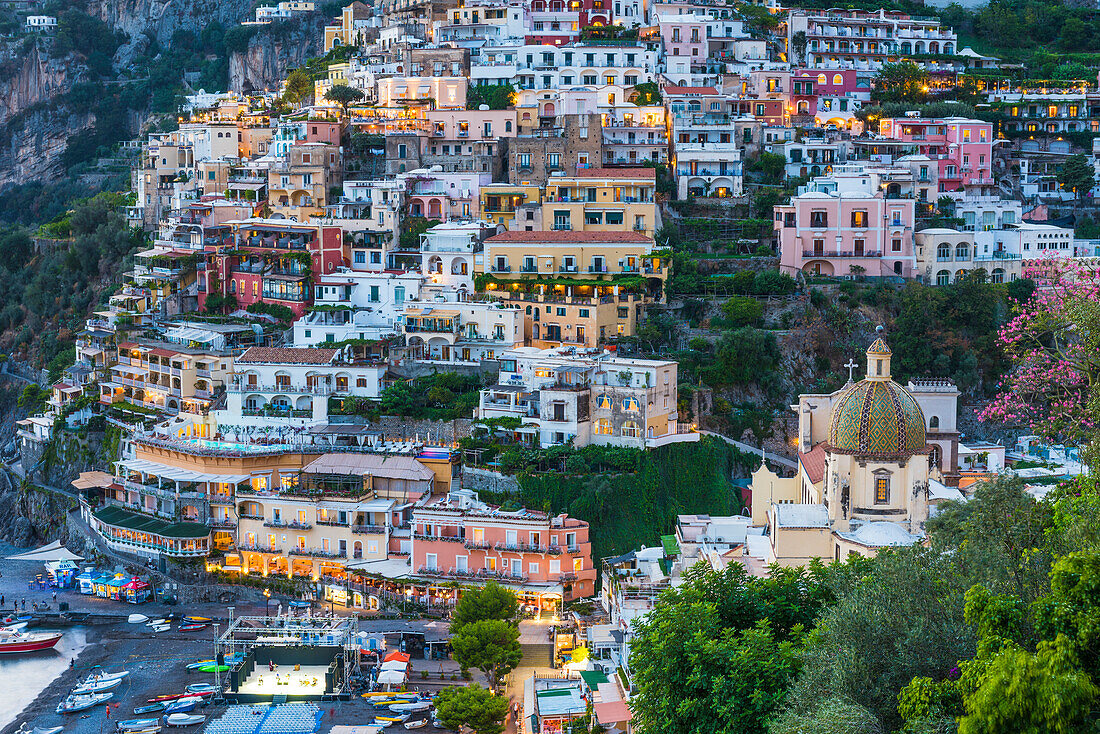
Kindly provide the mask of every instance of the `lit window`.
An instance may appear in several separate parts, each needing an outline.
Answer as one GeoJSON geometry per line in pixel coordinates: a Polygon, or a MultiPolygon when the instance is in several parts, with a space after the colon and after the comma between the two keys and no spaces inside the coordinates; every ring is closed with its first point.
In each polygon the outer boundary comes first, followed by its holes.
{"type": "Polygon", "coordinates": [[[875,479],[875,504],[886,504],[889,500],[889,476],[877,476],[875,479]]]}

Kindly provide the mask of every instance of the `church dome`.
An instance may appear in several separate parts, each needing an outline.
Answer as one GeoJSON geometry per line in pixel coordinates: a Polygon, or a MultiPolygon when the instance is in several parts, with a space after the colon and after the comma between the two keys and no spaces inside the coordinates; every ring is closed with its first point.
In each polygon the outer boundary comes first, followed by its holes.
{"type": "Polygon", "coordinates": [[[841,396],[834,407],[828,438],[829,449],[844,453],[869,456],[915,454],[926,449],[925,420],[922,410],[910,392],[890,379],[890,351],[880,337],[868,350],[868,377],[848,387],[841,396]]]}

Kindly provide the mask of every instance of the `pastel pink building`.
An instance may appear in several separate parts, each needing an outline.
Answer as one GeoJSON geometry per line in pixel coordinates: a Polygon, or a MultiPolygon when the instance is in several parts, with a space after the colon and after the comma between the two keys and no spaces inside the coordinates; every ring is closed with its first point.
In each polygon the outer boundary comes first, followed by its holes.
{"type": "Polygon", "coordinates": [[[802,188],[789,204],[775,206],[774,211],[774,226],[780,246],[781,270],[793,274],[838,276],[913,277],[915,264],[914,237],[915,201],[911,198],[889,198],[881,192],[875,176],[857,176],[850,178],[819,178],[802,188]]]}
{"type": "Polygon", "coordinates": [[[524,510],[504,511],[481,502],[473,491],[451,491],[444,499],[414,509],[412,519],[413,533],[411,566],[416,576],[471,582],[496,581],[515,590],[527,602],[551,609],[558,603],[590,596],[594,593],[596,571],[592,561],[588,524],[564,515],[550,517],[542,513],[524,510]]]}
{"type": "Polygon", "coordinates": [[[466,220],[480,216],[480,187],[491,182],[492,174],[473,171],[433,171],[426,169],[417,169],[400,175],[397,179],[406,181],[406,200],[409,213],[413,216],[420,216],[445,222],[457,219],[466,220]]]}
{"type": "Polygon", "coordinates": [[[706,30],[708,19],[701,15],[660,15],[657,19],[665,53],[670,56],[691,57],[697,59],[702,63],[706,60],[708,53],[706,30]]]}
{"type": "Polygon", "coordinates": [[[989,186],[993,184],[992,167],[993,132],[991,123],[965,118],[924,119],[907,117],[903,118],[885,118],[880,121],[880,134],[889,139],[916,144],[918,152],[938,161],[939,192],[957,191],[965,186],[989,186]]]}

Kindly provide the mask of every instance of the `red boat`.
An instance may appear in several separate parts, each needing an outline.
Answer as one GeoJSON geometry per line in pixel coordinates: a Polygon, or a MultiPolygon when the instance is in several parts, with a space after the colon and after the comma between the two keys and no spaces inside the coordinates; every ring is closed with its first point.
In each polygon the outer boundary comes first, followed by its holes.
{"type": "Polygon", "coordinates": [[[19,631],[0,630],[0,654],[16,654],[33,652],[52,649],[62,637],[62,633],[31,633],[19,631]]]}

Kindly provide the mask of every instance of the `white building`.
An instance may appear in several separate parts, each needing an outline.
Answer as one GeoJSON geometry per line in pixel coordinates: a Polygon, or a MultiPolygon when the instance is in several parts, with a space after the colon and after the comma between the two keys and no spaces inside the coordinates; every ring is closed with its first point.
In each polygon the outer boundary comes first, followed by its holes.
{"type": "Polygon", "coordinates": [[[347,359],[351,349],[251,347],[235,360],[235,373],[227,386],[227,404],[225,410],[215,412],[219,425],[293,424],[302,425],[327,421],[329,397],[352,397],[375,399],[380,397],[387,363],[354,361],[347,359]]]}
{"type": "Polygon", "coordinates": [[[500,367],[498,384],[482,390],[476,417],[487,418],[507,416],[520,418],[524,425],[516,432],[523,440],[543,446],[571,443],[577,447],[593,444],[648,448],[675,442],[699,440],[696,432],[682,431],[677,422],[677,363],[671,362],[617,358],[607,352],[578,352],[574,347],[543,350],[528,347],[497,355],[500,367]]]}
{"type": "Polygon", "coordinates": [[[341,342],[347,340],[378,340],[397,335],[400,331],[399,323],[404,313],[407,301],[418,298],[424,277],[416,272],[388,271],[359,271],[342,268],[336,272],[318,276],[314,288],[314,306],[308,313],[294,323],[294,345],[299,346],[316,346],[328,342],[341,342]]]}
{"type": "Polygon", "coordinates": [[[431,297],[418,302],[407,302],[400,327],[406,338],[406,356],[417,361],[452,364],[473,364],[497,358],[501,354],[522,346],[524,342],[524,316],[518,305],[495,302],[470,302],[431,297]]]}

